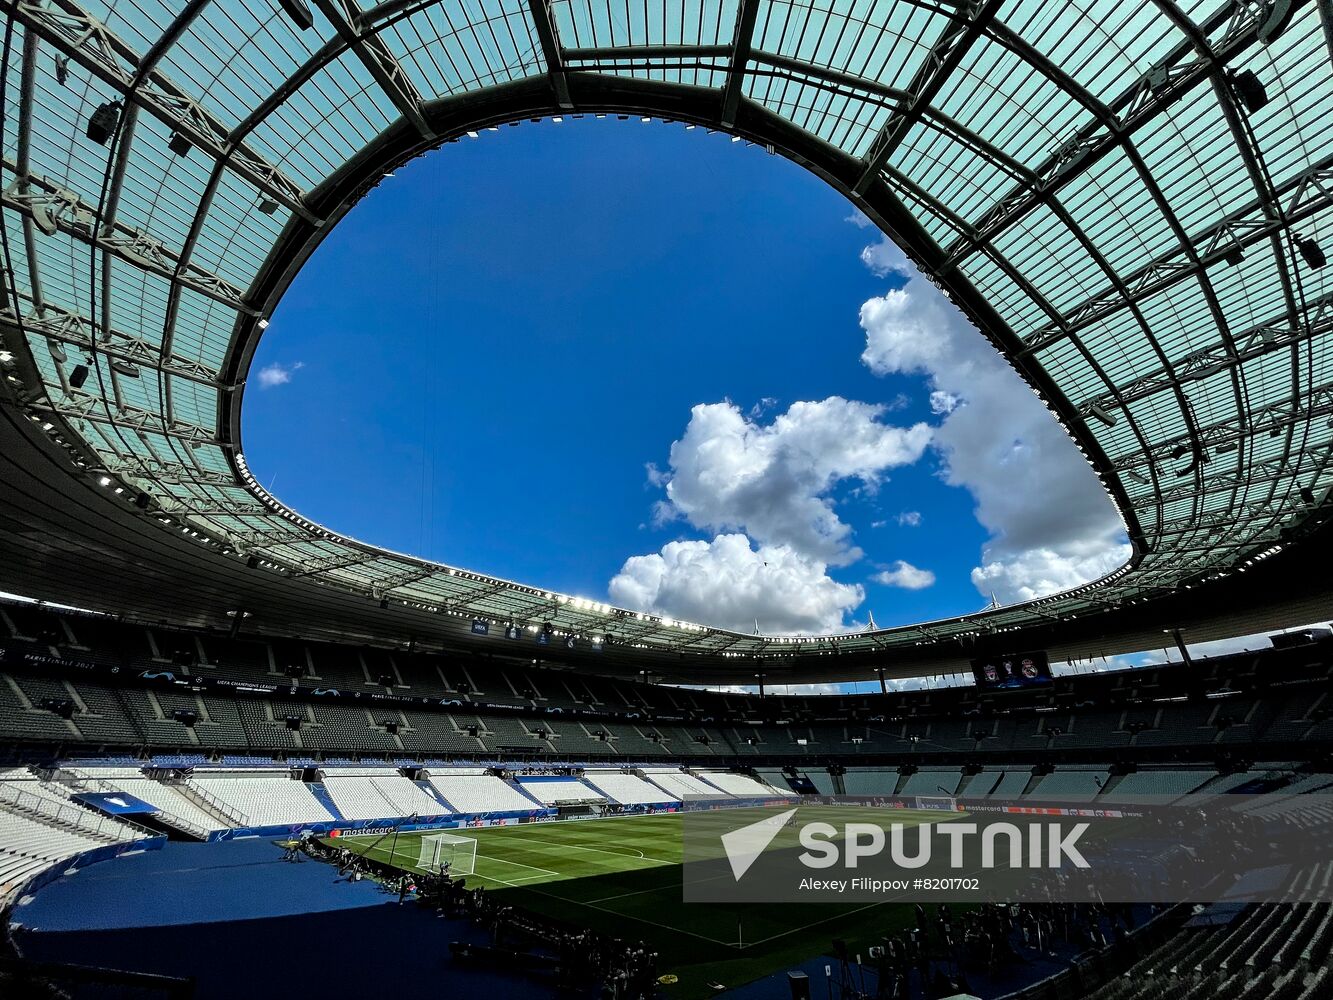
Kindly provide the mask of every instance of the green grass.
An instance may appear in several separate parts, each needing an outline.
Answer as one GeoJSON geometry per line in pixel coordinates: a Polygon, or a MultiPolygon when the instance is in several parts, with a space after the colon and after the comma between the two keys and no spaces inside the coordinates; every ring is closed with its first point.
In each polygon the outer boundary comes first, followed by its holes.
{"type": "MultiPolygon", "coordinates": [[[[789,968],[810,957],[828,953],[833,938],[844,938],[854,952],[862,953],[886,933],[909,925],[912,907],[899,903],[749,905],[686,903],[682,900],[682,815],[670,814],[575,822],[535,824],[447,831],[477,839],[475,873],[464,878],[469,886],[483,886],[498,900],[626,939],[640,939],[659,952],[659,972],[678,975],[679,983],[666,989],[669,996],[683,1000],[715,995],[710,980],[731,988],[789,968]]],[[[391,837],[372,847],[375,838],[337,838],[337,843],[414,872],[421,834],[401,834],[391,859],[391,837]]],[[[936,815],[915,817],[924,822],[940,818],[936,815]]]]}

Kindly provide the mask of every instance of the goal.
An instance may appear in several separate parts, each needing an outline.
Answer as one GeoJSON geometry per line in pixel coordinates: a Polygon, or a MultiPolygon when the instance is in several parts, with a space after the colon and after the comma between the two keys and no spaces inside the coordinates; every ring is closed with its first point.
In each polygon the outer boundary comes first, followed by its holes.
{"type": "Polygon", "coordinates": [[[914,796],[914,808],[921,810],[944,811],[953,812],[958,811],[957,802],[954,797],[934,796],[914,796]]]}
{"type": "Polygon", "coordinates": [[[476,839],[444,833],[422,835],[420,846],[420,854],[417,866],[420,870],[437,873],[442,871],[447,864],[449,873],[453,875],[469,875],[475,873],[476,839]]]}

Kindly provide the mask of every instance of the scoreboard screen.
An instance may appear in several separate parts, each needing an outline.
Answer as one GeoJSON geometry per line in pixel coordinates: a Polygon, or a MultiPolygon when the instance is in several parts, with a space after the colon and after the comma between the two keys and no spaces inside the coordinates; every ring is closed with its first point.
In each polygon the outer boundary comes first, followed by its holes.
{"type": "Polygon", "coordinates": [[[1051,684],[1052,678],[1048,657],[1045,652],[1013,653],[971,660],[972,667],[978,688],[985,690],[1018,689],[1051,684]]]}

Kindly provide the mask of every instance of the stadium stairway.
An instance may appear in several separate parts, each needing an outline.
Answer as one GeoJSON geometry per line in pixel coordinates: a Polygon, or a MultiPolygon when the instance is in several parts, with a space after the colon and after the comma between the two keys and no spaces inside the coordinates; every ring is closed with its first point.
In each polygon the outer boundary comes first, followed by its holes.
{"type": "Polygon", "coordinates": [[[339,809],[323,782],[310,782],[306,785],[316,799],[337,820],[342,821],[346,818],[339,809]]]}

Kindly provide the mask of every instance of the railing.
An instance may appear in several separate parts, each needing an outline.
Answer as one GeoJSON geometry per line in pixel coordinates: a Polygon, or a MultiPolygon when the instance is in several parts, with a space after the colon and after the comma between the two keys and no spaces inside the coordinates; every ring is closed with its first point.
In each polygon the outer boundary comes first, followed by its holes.
{"type": "Polygon", "coordinates": [[[222,801],[197,784],[192,783],[186,778],[182,777],[173,781],[164,782],[207,811],[211,810],[233,827],[243,827],[251,825],[251,819],[234,807],[222,801]]]}
{"type": "MultiPolygon", "coordinates": [[[[197,837],[201,840],[207,840],[210,834],[209,830],[191,821],[155,806],[157,810],[156,815],[160,822],[197,837]]],[[[105,780],[94,778],[86,778],[81,781],[86,786],[90,786],[101,792],[113,794],[132,794],[115,787],[105,780]]]]}
{"type": "Polygon", "coordinates": [[[88,835],[116,842],[127,842],[155,836],[153,832],[132,822],[101,815],[70,802],[62,802],[21,790],[11,785],[0,785],[0,803],[15,811],[29,815],[48,824],[75,830],[88,835]]]}

